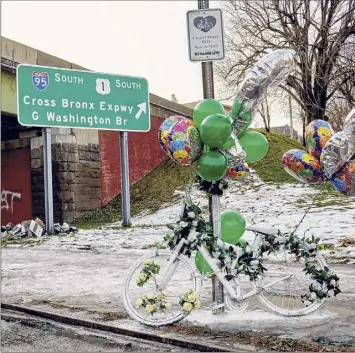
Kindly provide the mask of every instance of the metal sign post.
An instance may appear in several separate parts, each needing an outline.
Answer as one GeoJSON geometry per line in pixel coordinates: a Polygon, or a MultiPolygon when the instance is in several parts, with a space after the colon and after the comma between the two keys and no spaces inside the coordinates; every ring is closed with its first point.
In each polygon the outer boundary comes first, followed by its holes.
{"type": "Polygon", "coordinates": [[[121,185],[122,207],[122,219],[123,217],[122,225],[125,227],[131,227],[130,200],[130,193],[129,172],[128,149],[128,132],[120,132],[120,152],[121,174],[121,185]]]}
{"type": "Polygon", "coordinates": [[[51,128],[43,128],[43,133],[44,141],[43,145],[44,167],[44,187],[45,195],[44,193],[45,201],[45,220],[46,230],[48,234],[52,234],[53,232],[54,219],[53,216],[53,193],[52,170],[52,162],[51,139],[51,128]]]}
{"type": "Polygon", "coordinates": [[[127,131],[146,132],[150,130],[150,109],[148,82],[144,78],[86,71],[22,64],[17,67],[17,96],[18,118],[20,124],[26,126],[36,126],[43,127],[45,168],[46,222],[49,231],[53,230],[53,197],[51,159],[51,127],[75,128],[120,131],[121,184],[123,225],[130,226],[130,198],[127,131]]]}
{"type": "MultiPolygon", "coordinates": [[[[213,61],[202,62],[202,69],[203,91],[204,98],[214,98],[213,61]]],[[[220,237],[220,197],[217,195],[213,195],[209,197],[209,202],[210,222],[213,226],[213,232],[216,237],[220,237]]],[[[212,277],[212,294],[214,306],[213,313],[224,313],[224,287],[214,274],[212,277]]],[[[223,33],[212,36],[214,37],[218,36],[222,41],[222,46],[221,50],[217,50],[217,57],[209,58],[216,60],[224,58],[223,33]]],[[[198,9],[209,9],[209,0],[198,0],[198,9]]],[[[222,28],[221,18],[220,21],[210,22],[215,25],[219,25],[222,28]]],[[[192,52],[197,54],[191,46],[191,40],[190,42],[190,61],[192,52]]],[[[213,55],[214,53],[209,54],[205,51],[202,55],[213,55]]],[[[202,33],[208,29],[208,25],[206,24],[207,28],[203,29],[202,33]]],[[[202,40],[209,42],[209,39],[207,38],[202,40]]],[[[195,17],[194,23],[198,23],[195,17]]],[[[192,36],[189,33],[189,38],[192,36]]]]}

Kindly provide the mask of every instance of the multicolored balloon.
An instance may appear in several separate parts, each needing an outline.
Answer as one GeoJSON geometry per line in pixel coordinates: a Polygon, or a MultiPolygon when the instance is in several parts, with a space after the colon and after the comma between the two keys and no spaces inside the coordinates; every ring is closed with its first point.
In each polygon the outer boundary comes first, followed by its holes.
{"type": "Polygon", "coordinates": [[[194,161],[198,159],[202,152],[203,145],[200,137],[198,129],[195,123],[188,119],[178,120],[174,125],[173,124],[170,128],[167,139],[167,146],[168,154],[172,159],[175,163],[186,166],[190,166],[194,161]]]}
{"type": "Polygon", "coordinates": [[[180,116],[172,116],[164,120],[159,129],[158,134],[159,143],[164,152],[168,154],[170,157],[170,153],[168,147],[168,137],[170,128],[177,122],[185,119],[184,117],[180,116]]]}
{"type": "Polygon", "coordinates": [[[229,179],[237,181],[244,181],[249,175],[249,171],[250,173],[249,167],[247,163],[243,163],[245,164],[238,165],[232,168],[228,168],[226,172],[225,179],[229,179]]]}
{"type": "Polygon", "coordinates": [[[331,137],[334,133],[332,128],[330,124],[323,120],[318,119],[311,122],[307,127],[305,133],[307,149],[309,153],[316,158],[319,159],[323,149],[331,137]]]}
{"type": "Polygon", "coordinates": [[[340,192],[350,197],[355,197],[355,161],[348,161],[344,166],[344,167],[339,170],[335,175],[330,178],[330,181],[336,191],[340,192]]]}
{"type": "Polygon", "coordinates": [[[320,165],[320,161],[305,151],[301,150],[292,149],[283,154],[282,163],[285,170],[288,173],[296,179],[304,183],[312,184],[313,183],[321,183],[324,179],[324,175],[320,165]]]}

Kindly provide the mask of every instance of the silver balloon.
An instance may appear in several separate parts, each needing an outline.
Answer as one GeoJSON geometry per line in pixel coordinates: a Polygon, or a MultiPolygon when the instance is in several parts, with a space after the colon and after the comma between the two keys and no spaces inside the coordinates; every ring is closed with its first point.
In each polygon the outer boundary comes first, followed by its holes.
{"type": "Polygon", "coordinates": [[[354,144],[355,138],[355,108],[353,108],[350,112],[345,119],[344,124],[343,132],[349,136],[350,137],[352,137],[352,140],[354,144]]]}
{"type": "Polygon", "coordinates": [[[245,163],[246,157],[246,152],[245,152],[240,144],[238,139],[233,135],[231,136],[233,137],[235,142],[235,146],[232,147],[225,151],[225,154],[229,157],[228,162],[228,167],[230,168],[245,163]]]}
{"type": "Polygon", "coordinates": [[[341,131],[334,134],[329,140],[323,149],[322,153],[320,158],[322,167],[325,175],[329,178],[335,173],[343,166],[345,162],[349,160],[354,153],[349,149],[349,139],[348,135],[341,131]]]}
{"type": "MultiPolygon", "coordinates": [[[[241,101],[243,104],[243,110],[245,111],[253,108],[258,103],[266,89],[276,87],[286,80],[289,75],[294,71],[295,67],[294,54],[296,53],[292,50],[288,50],[278,49],[266,55],[262,58],[247,72],[246,76],[239,86],[238,89],[235,102],[239,108],[241,101]]],[[[231,108],[234,116],[231,117],[235,118],[236,109],[231,108]]]]}
{"type": "Polygon", "coordinates": [[[323,149],[320,157],[323,169],[325,175],[329,178],[333,175],[343,166],[345,162],[349,161],[355,153],[355,109],[353,109],[347,116],[344,122],[344,127],[343,131],[338,132],[331,137],[328,142],[323,149]]]}

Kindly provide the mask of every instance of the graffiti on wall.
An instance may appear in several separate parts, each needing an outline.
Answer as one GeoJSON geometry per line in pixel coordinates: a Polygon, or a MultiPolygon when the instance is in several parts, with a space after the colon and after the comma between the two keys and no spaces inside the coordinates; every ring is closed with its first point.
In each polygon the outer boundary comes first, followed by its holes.
{"type": "Polygon", "coordinates": [[[4,210],[10,211],[10,209],[12,214],[13,212],[14,200],[17,199],[21,199],[21,193],[13,191],[3,190],[2,189],[1,200],[1,210],[6,209],[4,210]]]}

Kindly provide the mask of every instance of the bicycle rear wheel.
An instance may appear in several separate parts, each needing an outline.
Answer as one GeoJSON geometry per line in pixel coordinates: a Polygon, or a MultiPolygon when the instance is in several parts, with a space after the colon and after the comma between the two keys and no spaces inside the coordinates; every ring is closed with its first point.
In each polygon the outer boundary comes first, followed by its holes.
{"type": "Polygon", "coordinates": [[[158,255],[146,256],[134,264],[129,272],[124,285],[124,303],[127,311],[132,318],[146,325],[153,326],[161,326],[175,323],[183,319],[187,314],[182,312],[179,304],[179,300],[181,296],[191,289],[196,291],[196,279],[194,270],[187,260],[179,256],[175,261],[176,268],[165,288],[161,288],[169,292],[166,298],[170,305],[170,309],[165,312],[157,312],[153,314],[149,313],[144,307],[137,308],[136,302],[138,298],[141,298],[148,294],[156,296],[162,293],[157,289],[161,282],[162,274],[164,273],[172,254],[168,252],[162,252],[158,255]],[[158,274],[148,280],[142,287],[138,286],[136,280],[144,266],[145,260],[150,260],[160,264],[160,270],[158,274]]]}
{"type": "MultiPolygon", "coordinates": [[[[254,285],[259,291],[259,297],[264,304],[272,311],[285,316],[301,316],[309,314],[319,308],[323,304],[324,300],[314,302],[307,306],[302,300],[302,295],[309,294],[309,287],[313,280],[303,270],[305,266],[303,260],[296,261],[295,255],[290,254],[285,248],[278,251],[272,252],[268,257],[263,259],[263,264],[266,270],[259,280],[255,281],[254,285]]],[[[318,269],[323,269],[326,265],[325,260],[318,252],[312,263],[318,269]]]]}

